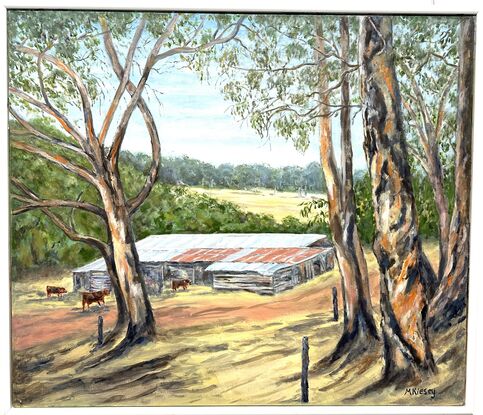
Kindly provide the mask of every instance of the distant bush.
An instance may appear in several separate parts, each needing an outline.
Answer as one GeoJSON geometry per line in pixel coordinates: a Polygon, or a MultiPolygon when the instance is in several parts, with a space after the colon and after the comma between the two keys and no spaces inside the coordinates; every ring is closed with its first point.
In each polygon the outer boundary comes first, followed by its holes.
{"type": "MultiPolygon", "coordinates": [[[[438,238],[438,215],[435,204],[433,192],[427,176],[415,168],[412,174],[413,191],[415,198],[419,227],[419,233],[424,238],[438,238]]],[[[356,202],[356,220],[359,233],[361,240],[366,244],[372,244],[375,233],[374,206],[373,208],[371,181],[368,172],[364,171],[357,171],[354,177],[354,187],[356,202]]],[[[317,223],[328,228],[327,208],[325,199],[316,199],[305,203],[302,205],[302,216],[312,218],[310,223],[317,223]]],[[[454,198],[454,183],[452,180],[452,173],[450,170],[445,178],[445,189],[449,202],[449,206],[452,206],[454,198]]]]}
{"type": "MultiPolygon", "coordinates": [[[[323,232],[326,228],[319,224],[306,224],[293,217],[287,217],[280,224],[270,215],[245,212],[233,203],[215,199],[207,195],[191,191],[187,187],[157,183],[149,197],[133,217],[133,226],[137,240],[152,234],[181,233],[210,233],[291,232],[295,233],[314,232],[323,232]]],[[[60,265],[70,267],[81,265],[99,256],[97,251],[84,244],[71,241],[39,210],[32,211],[11,217],[11,259],[12,273],[14,278],[29,270],[60,265]]],[[[11,154],[10,172],[12,176],[18,177],[44,198],[61,198],[96,203],[100,203],[98,194],[85,183],[44,161],[31,155],[12,149],[11,154]]],[[[129,153],[122,153],[120,170],[124,187],[128,197],[134,196],[139,190],[145,178],[147,156],[134,156],[129,153]]],[[[94,216],[88,213],[63,209],[55,211],[68,223],[72,223],[79,232],[105,239],[105,233],[102,223],[94,216]]],[[[18,202],[12,199],[12,208],[16,207],[18,202]]]]}

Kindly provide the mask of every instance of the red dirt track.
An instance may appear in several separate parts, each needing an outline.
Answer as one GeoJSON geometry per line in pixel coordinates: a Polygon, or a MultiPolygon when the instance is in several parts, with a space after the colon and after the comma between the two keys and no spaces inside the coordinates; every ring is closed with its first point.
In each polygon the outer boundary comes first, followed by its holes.
{"type": "MultiPolygon", "coordinates": [[[[187,295],[183,299],[171,298],[153,304],[157,326],[161,329],[171,329],[217,323],[240,321],[264,321],[291,314],[318,313],[330,311],[332,306],[331,287],[335,285],[339,286],[339,281],[320,281],[311,291],[295,289],[280,296],[270,297],[263,297],[256,295],[239,305],[233,304],[233,298],[220,296],[216,301],[216,305],[212,302],[203,301],[200,296],[200,303],[192,303],[187,295]]],[[[13,349],[22,350],[32,347],[52,342],[96,335],[97,331],[97,319],[98,313],[93,311],[83,312],[78,308],[73,309],[64,306],[58,309],[37,310],[32,313],[18,313],[13,315],[12,320],[13,349]]],[[[104,318],[104,327],[106,332],[114,325],[116,316],[115,306],[112,302],[110,307],[101,312],[104,318]]],[[[378,273],[371,273],[371,292],[373,299],[377,298],[378,286],[378,273]]],[[[339,293],[339,304],[343,303],[339,293]]]]}

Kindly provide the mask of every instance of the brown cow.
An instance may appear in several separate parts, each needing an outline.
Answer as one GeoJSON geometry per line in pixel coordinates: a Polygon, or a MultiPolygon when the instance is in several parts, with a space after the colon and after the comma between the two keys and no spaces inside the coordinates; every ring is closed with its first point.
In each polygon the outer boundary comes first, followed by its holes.
{"type": "Polygon", "coordinates": [[[171,282],[171,287],[173,291],[177,291],[178,288],[182,287],[184,291],[185,290],[186,290],[189,284],[190,286],[191,282],[189,279],[173,279],[171,282]]]}
{"type": "Polygon", "coordinates": [[[60,298],[61,298],[63,294],[67,293],[67,290],[63,287],[50,286],[46,286],[46,289],[47,297],[50,298],[52,294],[57,294],[59,299],[60,298]]]}
{"type": "Polygon", "coordinates": [[[101,306],[101,300],[104,305],[105,303],[104,297],[107,295],[111,295],[109,289],[103,289],[102,291],[88,292],[81,292],[82,298],[82,309],[84,312],[86,303],[89,310],[91,304],[96,302],[101,306]]]}

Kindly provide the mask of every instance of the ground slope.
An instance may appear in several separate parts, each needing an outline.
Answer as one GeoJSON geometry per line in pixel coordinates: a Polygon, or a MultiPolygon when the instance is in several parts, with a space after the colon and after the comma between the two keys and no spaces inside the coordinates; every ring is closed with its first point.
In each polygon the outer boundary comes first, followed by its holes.
{"type": "MultiPolygon", "coordinates": [[[[310,403],[319,405],[358,404],[397,404],[412,405],[461,404],[464,398],[465,360],[465,324],[460,324],[444,334],[431,339],[440,373],[419,387],[435,389],[435,395],[414,395],[403,388],[391,387],[365,394],[365,389],[380,377],[382,361],[379,355],[368,356],[340,370],[322,368],[317,370],[317,362],[332,351],[341,332],[342,322],[333,322],[331,288],[339,285],[338,271],[333,271],[285,293],[272,297],[264,297],[248,293],[220,293],[204,287],[192,287],[188,292],[166,293],[153,299],[158,333],[156,341],[138,347],[120,358],[97,368],[78,372],[72,364],[86,359],[96,335],[97,314],[103,313],[107,330],[114,322],[115,306],[111,299],[103,311],[93,306],[91,311],[82,313],[77,296],[72,294],[62,301],[41,299],[41,284],[23,283],[13,285],[14,293],[12,328],[14,348],[13,362],[14,404],[18,406],[139,405],[187,405],[272,404],[297,405],[300,398],[300,349],[302,336],[309,336],[311,366],[310,379],[310,403]]],[[[373,298],[377,302],[378,278],[374,258],[368,254],[373,298]]],[[[433,243],[427,251],[434,262],[437,258],[437,247],[433,243]]]]}

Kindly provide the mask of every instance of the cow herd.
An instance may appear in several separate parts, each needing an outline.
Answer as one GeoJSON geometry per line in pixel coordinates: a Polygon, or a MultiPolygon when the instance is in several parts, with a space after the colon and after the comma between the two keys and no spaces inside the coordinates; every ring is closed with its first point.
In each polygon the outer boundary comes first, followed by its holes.
{"type": "MultiPolygon", "coordinates": [[[[91,304],[96,303],[100,306],[105,305],[105,301],[104,297],[110,295],[110,289],[104,289],[100,291],[87,291],[80,292],[81,296],[82,306],[82,311],[85,311],[85,307],[87,304],[87,309],[89,310],[91,304]]],[[[52,295],[57,295],[58,299],[64,298],[62,296],[68,292],[64,287],[52,286],[46,286],[47,298],[51,298],[52,295]]],[[[188,279],[173,279],[171,282],[171,288],[173,292],[181,288],[186,291],[188,287],[192,282],[188,279]]]]}

